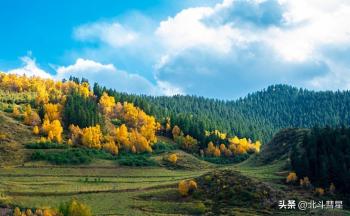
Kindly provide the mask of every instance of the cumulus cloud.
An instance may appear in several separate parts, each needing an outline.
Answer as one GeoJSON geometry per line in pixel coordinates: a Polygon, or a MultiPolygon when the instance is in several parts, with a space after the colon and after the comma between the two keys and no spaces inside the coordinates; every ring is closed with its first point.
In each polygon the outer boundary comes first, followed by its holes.
{"type": "Polygon", "coordinates": [[[84,41],[92,42],[96,41],[100,41],[109,45],[113,47],[121,47],[125,46],[134,42],[138,37],[137,33],[136,33],[117,22],[110,23],[104,22],[98,22],[96,23],[88,24],[80,26],[74,30],[74,37],[79,40],[84,41]]]}
{"type": "Polygon", "coordinates": [[[56,78],[60,79],[67,78],[71,76],[87,78],[90,82],[96,82],[107,87],[115,89],[119,91],[132,93],[143,94],[157,94],[156,86],[143,77],[139,75],[135,74],[131,74],[125,71],[119,70],[112,64],[103,64],[92,60],[82,59],[77,59],[73,65],[66,66],[62,66],[57,68],[57,73],[56,78]]]}
{"type": "Polygon", "coordinates": [[[41,69],[39,67],[36,63],[35,59],[32,58],[28,56],[24,56],[26,57],[22,57],[21,60],[24,65],[23,67],[18,68],[7,71],[8,73],[13,74],[23,75],[30,76],[35,76],[43,78],[52,78],[52,76],[48,73],[41,69]]]}
{"type": "MultiPolygon", "coordinates": [[[[158,79],[181,87],[187,93],[226,98],[240,96],[270,84],[283,83],[320,90],[329,89],[345,89],[350,87],[349,70],[350,62],[339,63],[339,57],[329,53],[327,46],[337,50],[341,47],[350,45],[350,31],[348,27],[350,23],[350,2],[341,0],[332,1],[326,0],[321,2],[314,0],[307,1],[299,0],[225,0],[213,7],[206,7],[188,8],[161,22],[156,32],[166,47],[163,57],[156,63],[156,75],[158,79]]],[[[341,56],[350,54],[347,49],[341,56]]]]}

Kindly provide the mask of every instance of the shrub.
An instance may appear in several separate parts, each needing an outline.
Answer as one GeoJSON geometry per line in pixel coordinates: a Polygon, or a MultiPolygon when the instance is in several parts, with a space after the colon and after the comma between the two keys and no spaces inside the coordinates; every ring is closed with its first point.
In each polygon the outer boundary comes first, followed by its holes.
{"type": "Polygon", "coordinates": [[[176,149],[177,147],[177,145],[174,145],[161,142],[159,142],[157,143],[152,146],[153,152],[153,153],[158,154],[171,151],[176,149]]]}
{"type": "Polygon", "coordinates": [[[82,150],[76,149],[72,149],[74,150],[68,150],[61,152],[49,152],[45,153],[45,152],[41,150],[37,151],[32,154],[31,159],[36,161],[45,160],[50,162],[50,163],[59,165],[66,164],[87,164],[91,162],[92,161],[92,157],[82,150]]]}
{"type": "Polygon", "coordinates": [[[73,198],[72,200],[66,203],[61,204],[59,208],[59,212],[64,216],[92,216],[92,212],[90,207],[89,206],[78,201],[77,199],[73,198]]]}
{"type": "Polygon", "coordinates": [[[170,155],[169,155],[167,159],[167,160],[173,164],[177,164],[176,163],[178,159],[177,155],[175,153],[170,155]]]}
{"type": "Polygon", "coordinates": [[[324,189],[322,188],[316,188],[315,191],[315,195],[319,196],[323,196],[324,194],[324,189]]]}
{"type": "Polygon", "coordinates": [[[193,193],[196,189],[197,191],[197,183],[193,180],[183,180],[179,182],[178,186],[178,190],[180,194],[180,195],[184,197],[189,195],[193,193]]]}
{"type": "Polygon", "coordinates": [[[287,177],[286,180],[287,183],[295,183],[298,179],[298,178],[295,172],[290,172],[287,177]]]}
{"type": "Polygon", "coordinates": [[[154,166],[158,164],[154,161],[150,159],[150,154],[146,153],[140,154],[132,154],[123,152],[122,154],[118,155],[118,157],[116,159],[120,165],[129,166],[154,166]]]}
{"type": "Polygon", "coordinates": [[[311,185],[310,181],[308,177],[304,177],[303,179],[300,179],[300,186],[302,187],[309,188],[311,185]]]}

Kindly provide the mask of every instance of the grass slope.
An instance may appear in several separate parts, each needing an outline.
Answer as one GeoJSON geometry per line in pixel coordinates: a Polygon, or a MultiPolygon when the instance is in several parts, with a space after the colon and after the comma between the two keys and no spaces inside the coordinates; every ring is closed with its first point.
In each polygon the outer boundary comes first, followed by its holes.
{"type": "Polygon", "coordinates": [[[5,112],[0,112],[0,166],[17,165],[23,163],[27,158],[25,153],[24,144],[31,142],[34,140],[32,133],[30,128],[19,122],[10,117],[9,114],[3,113],[5,112]]]}

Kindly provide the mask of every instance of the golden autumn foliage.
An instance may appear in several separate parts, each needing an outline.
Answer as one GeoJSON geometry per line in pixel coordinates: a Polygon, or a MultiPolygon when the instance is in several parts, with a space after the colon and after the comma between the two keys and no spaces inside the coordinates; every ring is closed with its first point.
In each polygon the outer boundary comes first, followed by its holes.
{"type": "Polygon", "coordinates": [[[96,126],[82,129],[82,136],[81,141],[82,145],[87,146],[85,147],[99,149],[101,148],[101,143],[103,136],[101,130],[100,125],[96,125],[96,126]]]}
{"type": "Polygon", "coordinates": [[[61,117],[62,105],[58,104],[54,104],[48,103],[49,104],[44,104],[43,108],[44,108],[45,115],[46,115],[49,121],[60,120],[61,120],[61,117]]]}
{"type": "Polygon", "coordinates": [[[316,188],[314,192],[316,196],[323,196],[325,192],[323,188],[316,188]]]}
{"type": "Polygon", "coordinates": [[[30,77],[23,75],[10,74],[0,73],[0,85],[1,89],[10,91],[19,92],[36,92],[35,105],[41,105],[46,104],[50,102],[55,103],[62,103],[65,99],[65,95],[73,91],[76,92],[85,97],[91,96],[92,94],[87,83],[78,84],[72,81],[63,82],[59,81],[55,81],[51,79],[45,79],[38,77],[32,76],[30,77]]]}
{"type": "MultiPolygon", "coordinates": [[[[130,103],[124,102],[123,104],[115,101],[114,97],[110,96],[104,91],[98,102],[101,112],[106,122],[111,124],[104,125],[99,129],[96,127],[80,128],[76,126],[70,126],[70,141],[65,142],[95,148],[103,148],[115,154],[119,151],[119,148],[136,152],[152,152],[152,145],[157,142],[156,132],[160,129],[160,125],[153,116],[147,115],[144,111],[130,103]],[[112,119],[125,124],[116,128],[112,123],[112,119]],[[113,138],[106,141],[105,137],[112,136],[113,138]],[[94,134],[98,131],[102,133],[94,134]]],[[[23,114],[25,124],[39,127],[41,133],[47,137],[47,140],[62,142],[63,123],[63,107],[68,96],[73,93],[86,98],[93,96],[88,83],[78,83],[71,81],[60,82],[49,79],[44,79],[37,77],[31,77],[0,73],[0,86],[2,90],[8,91],[33,93],[35,96],[35,109],[42,108],[44,118],[40,119],[38,113],[28,105],[23,114]],[[62,124],[57,124],[58,120],[62,124]]],[[[15,118],[21,114],[16,106],[13,111],[15,118]]],[[[36,127],[32,133],[38,134],[36,127]]]]}
{"type": "Polygon", "coordinates": [[[12,113],[13,117],[17,118],[18,117],[22,114],[21,113],[19,109],[18,110],[18,106],[14,106],[13,109],[12,113]]]}
{"type": "Polygon", "coordinates": [[[213,154],[215,157],[220,157],[221,156],[221,152],[220,149],[216,147],[213,154]]]}
{"type": "Polygon", "coordinates": [[[299,180],[301,188],[302,187],[309,188],[311,185],[311,183],[308,177],[305,177],[299,180]]]}
{"type": "Polygon", "coordinates": [[[115,105],[115,101],[114,97],[108,96],[109,95],[105,92],[104,91],[99,101],[99,105],[101,110],[103,114],[108,115],[110,115],[112,112],[115,105]]]}
{"type": "MultiPolygon", "coordinates": [[[[132,130],[129,136],[130,141],[131,145],[135,148],[137,153],[146,152],[152,152],[152,149],[150,144],[144,136],[135,130],[132,130]]],[[[134,151],[131,152],[135,153],[134,151]]]]}
{"type": "Polygon", "coordinates": [[[66,215],[73,216],[92,216],[92,212],[90,207],[89,206],[79,202],[75,199],[72,199],[67,205],[65,211],[66,215]]]}
{"type": "Polygon", "coordinates": [[[108,136],[104,138],[105,140],[102,146],[102,147],[105,151],[109,152],[114,155],[117,155],[119,151],[117,146],[114,140],[111,136],[108,136]]]}
{"type": "Polygon", "coordinates": [[[32,216],[33,214],[32,210],[30,209],[26,209],[25,213],[26,215],[27,216],[32,216]]]}
{"type": "Polygon", "coordinates": [[[133,104],[125,102],[124,101],[123,108],[120,114],[118,114],[123,120],[128,128],[137,130],[142,136],[144,136],[149,143],[151,145],[157,141],[156,135],[156,131],[160,129],[160,125],[158,124],[153,116],[150,116],[140,109],[136,107],[133,104]]]}
{"type": "Polygon", "coordinates": [[[167,160],[173,164],[177,164],[176,163],[178,159],[177,154],[174,153],[169,155],[167,160]]]}
{"type": "Polygon", "coordinates": [[[39,209],[39,208],[35,210],[35,215],[40,216],[44,215],[43,214],[43,213],[42,209],[39,209]]]}
{"type": "Polygon", "coordinates": [[[21,216],[22,214],[21,210],[17,207],[14,209],[13,216],[21,216]]]}
{"type": "Polygon", "coordinates": [[[180,195],[184,197],[189,195],[193,193],[196,189],[197,191],[197,183],[193,180],[183,180],[179,182],[178,186],[178,190],[180,194],[180,195]]]}
{"type": "Polygon", "coordinates": [[[36,112],[32,110],[31,106],[28,104],[26,107],[24,114],[24,122],[26,125],[35,126],[40,125],[41,121],[40,117],[39,116],[37,112],[36,114],[36,112]]]}
{"type": "Polygon", "coordinates": [[[254,142],[256,143],[252,143],[250,139],[249,140],[246,138],[241,138],[241,139],[236,136],[232,138],[230,138],[228,139],[229,143],[229,148],[232,153],[236,155],[244,154],[250,152],[254,152],[256,153],[260,152],[261,142],[259,141],[254,142]]]}
{"type": "Polygon", "coordinates": [[[48,139],[51,141],[55,141],[58,143],[62,143],[62,138],[63,128],[60,121],[59,120],[55,120],[51,122],[50,122],[49,118],[45,115],[45,117],[44,121],[42,125],[42,133],[47,135],[48,139]]]}
{"type": "Polygon", "coordinates": [[[130,149],[131,147],[129,139],[129,136],[128,129],[125,124],[122,124],[120,127],[116,128],[116,130],[115,134],[117,142],[122,146],[127,149],[130,149]]]}
{"type": "Polygon", "coordinates": [[[293,183],[297,181],[298,179],[298,178],[295,172],[290,172],[287,177],[286,180],[287,183],[293,183]]]}
{"type": "Polygon", "coordinates": [[[34,135],[38,135],[40,132],[39,127],[38,126],[34,126],[33,131],[32,131],[34,135]]]}
{"type": "Polygon", "coordinates": [[[13,212],[13,216],[57,216],[62,215],[55,210],[51,209],[43,209],[45,210],[39,209],[39,208],[34,211],[34,214],[31,209],[27,209],[22,211],[17,207],[16,207],[13,212]]]}
{"type": "Polygon", "coordinates": [[[225,140],[227,138],[227,134],[225,133],[223,133],[218,130],[216,130],[209,132],[210,131],[205,131],[205,136],[210,137],[208,136],[214,135],[221,139],[221,140],[225,140]]]}

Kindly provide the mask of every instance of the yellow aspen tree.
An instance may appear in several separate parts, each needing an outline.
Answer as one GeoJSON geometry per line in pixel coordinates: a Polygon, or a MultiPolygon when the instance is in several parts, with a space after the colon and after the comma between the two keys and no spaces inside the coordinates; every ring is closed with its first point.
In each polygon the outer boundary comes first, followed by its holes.
{"type": "Polygon", "coordinates": [[[118,147],[115,143],[114,139],[112,137],[108,136],[109,137],[105,137],[105,141],[102,147],[105,151],[109,152],[114,155],[117,155],[118,153],[118,147]]]}
{"type": "Polygon", "coordinates": [[[221,152],[219,148],[215,148],[215,150],[213,154],[215,157],[220,157],[221,156],[221,152]]]}
{"type": "Polygon", "coordinates": [[[178,185],[178,190],[181,196],[188,196],[188,185],[186,181],[185,180],[181,180],[178,185]]]}
{"type": "Polygon", "coordinates": [[[17,118],[18,117],[19,117],[21,113],[20,112],[17,106],[14,106],[13,108],[13,112],[12,113],[13,117],[17,118]]]}
{"type": "Polygon", "coordinates": [[[219,146],[221,153],[224,153],[226,149],[226,148],[225,144],[220,144],[220,148],[219,146]]]}
{"type": "Polygon", "coordinates": [[[125,149],[128,150],[130,150],[131,146],[130,147],[129,135],[128,130],[125,124],[122,124],[120,127],[116,128],[116,130],[115,134],[117,142],[125,149]]]}
{"type": "Polygon", "coordinates": [[[105,92],[104,91],[99,101],[99,105],[103,114],[108,115],[112,112],[115,105],[115,98],[110,96],[105,92]]]}
{"type": "Polygon", "coordinates": [[[172,163],[172,164],[176,164],[176,163],[178,159],[177,154],[173,153],[175,154],[170,154],[168,157],[168,161],[172,163]]]}
{"type": "Polygon", "coordinates": [[[61,116],[62,106],[59,104],[55,104],[47,103],[49,104],[44,104],[44,111],[46,116],[47,114],[48,119],[51,121],[57,120],[61,120],[61,116]]]}
{"type": "Polygon", "coordinates": [[[26,107],[24,115],[24,123],[27,125],[33,126],[38,125],[41,123],[41,120],[39,116],[36,112],[32,110],[30,105],[28,104],[26,107]]]}
{"type": "Polygon", "coordinates": [[[41,132],[40,131],[38,126],[34,126],[33,130],[33,134],[36,135],[37,135],[41,132]]]}
{"type": "Polygon", "coordinates": [[[84,128],[82,131],[82,144],[87,147],[92,148],[100,149],[101,147],[101,141],[103,136],[100,127],[100,125],[97,125],[93,127],[84,128]]]}
{"type": "Polygon", "coordinates": [[[297,181],[298,179],[298,178],[295,172],[290,172],[287,177],[286,180],[287,183],[293,183],[297,181]]]}
{"type": "Polygon", "coordinates": [[[49,141],[53,141],[54,140],[54,136],[52,131],[50,130],[48,134],[48,139],[49,141]]]}
{"type": "Polygon", "coordinates": [[[14,209],[13,216],[21,216],[22,213],[21,210],[17,207],[14,209]]]}

